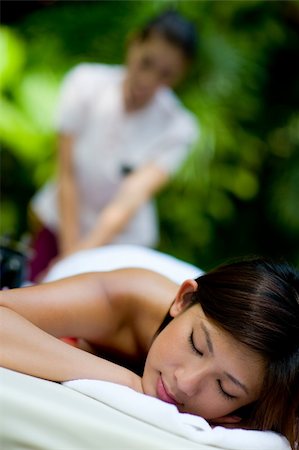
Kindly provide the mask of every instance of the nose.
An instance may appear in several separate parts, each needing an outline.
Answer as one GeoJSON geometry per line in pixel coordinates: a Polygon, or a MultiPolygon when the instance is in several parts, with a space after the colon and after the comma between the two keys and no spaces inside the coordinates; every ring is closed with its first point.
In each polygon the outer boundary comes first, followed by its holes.
{"type": "Polygon", "coordinates": [[[161,85],[160,80],[158,75],[153,69],[152,71],[148,71],[141,76],[143,77],[140,77],[140,85],[144,91],[154,91],[161,85]]]}
{"type": "Polygon", "coordinates": [[[206,379],[208,372],[207,368],[203,367],[199,369],[195,369],[192,367],[181,367],[176,370],[174,374],[178,390],[190,398],[199,392],[205,379],[206,379]]]}

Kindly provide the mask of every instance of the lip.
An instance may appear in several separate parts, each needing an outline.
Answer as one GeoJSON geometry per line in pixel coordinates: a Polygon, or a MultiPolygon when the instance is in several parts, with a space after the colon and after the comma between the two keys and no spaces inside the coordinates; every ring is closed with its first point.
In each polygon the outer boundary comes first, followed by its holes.
{"type": "Polygon", "coordinates": [[[169,393],[163,381],[161,374],[160,375],[158,378],[156,388],[157,397],[161,400],[168,403],[173,404],[177,406],[182,405],[171,393],[169,393]]]}

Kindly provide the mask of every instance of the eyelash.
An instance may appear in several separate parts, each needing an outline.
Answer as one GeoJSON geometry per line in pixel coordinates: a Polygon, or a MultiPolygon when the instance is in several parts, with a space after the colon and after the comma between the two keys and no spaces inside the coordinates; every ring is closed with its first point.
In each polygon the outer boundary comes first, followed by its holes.
{"type": "MultiPolygon", "coordinates": [[[[229,394],[225,391],[224,391],[222,387],[221,382],[218,378],[217,380],[217,384],[219,392],[224,398],[228,400],[232,400],[236,398],[236,397],[229,394]]],[[[203,352],[202,352],[195,346],[193,338],[193,329],[189,337],[189,341],[192,351],[196,354],[200,356],[203,356],[203,352]]]]}
{"type": "Polygon", "coordinates": [[[189,337],[189,341],[191,348],[193,352],[200,356],[203,356],[203,352],[202,352],[195,346],[193,338],[193,329],[189,337]]]}
{"type": "Polygon", "coordinates": [[[218,389],[222,396],[223,396],[227,399],[230,400],[234,400],[236,397],[229,394],[225,391],[224,391],[222,387],[221,382],[218,378],[217,381],[218,389]]]}

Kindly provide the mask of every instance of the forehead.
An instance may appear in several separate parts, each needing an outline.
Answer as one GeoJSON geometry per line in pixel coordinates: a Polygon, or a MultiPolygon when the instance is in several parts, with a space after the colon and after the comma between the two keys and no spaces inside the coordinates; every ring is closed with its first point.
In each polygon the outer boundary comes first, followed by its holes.
{"type": "Polygon", "coordinates": [[[140,56],[146,55],[157,58],[162,62],[176,65],[180,67],[186,65],[186,59],[183,50],[177,45],[171,42],[162,36],[158,34],[153,34],[144,40],[134,40],[132,47],[136,49],[136,53],[140,56]]]}

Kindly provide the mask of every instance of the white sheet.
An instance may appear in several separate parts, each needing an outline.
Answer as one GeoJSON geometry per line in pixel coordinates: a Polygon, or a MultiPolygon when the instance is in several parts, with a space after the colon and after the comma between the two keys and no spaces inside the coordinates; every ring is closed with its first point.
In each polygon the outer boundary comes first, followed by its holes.
{"type": "Polygon", "coordinates": [[[75,380],[63,383],[66,386],[98,400],[114,408],[138,419],[179,436],[186,438],[195,442],[227,450],[290,450],[287,440],[272,432],[264,432],[240,429],[229,429],[218,426],[212,429],[206,420],[200,417],[189,414],[180,413],[174,405],[168,404],[158,399],[154,398],[138,393],[127,387],[107,382],[91,380],[75,380]]]}
{"type": "Polygon", "coordinates": [[[76,380],[68,383],[68,387],[55,383],[4,369],[0,369],[0,405],[1,409],[0,436],[1,449],[6,450],[34,449],[51,450],[209,450],[217,449],[230,450],[290,450],[286,440],[280,436],[269,432],[259,432],[240,430],[229,430],[219,427],[211,431],[209,425],[203,420],[193,416],[178,413],[175,407],[155,399],[137,393],[128,388],[110,383],[90,380],[76,380]]]}
{"type": "Polygon", "coordinates": [[[188,450],[211,450],[215,447],[202,445],[167,431],[131,416],[111,406],[56,383],[32,377],[5,369],[0,369],[0,406],[1,410],[0,431],[0,447],[4,450],[36,449],[43,450],[188,450]]]}

